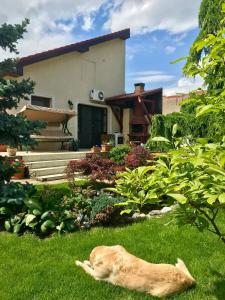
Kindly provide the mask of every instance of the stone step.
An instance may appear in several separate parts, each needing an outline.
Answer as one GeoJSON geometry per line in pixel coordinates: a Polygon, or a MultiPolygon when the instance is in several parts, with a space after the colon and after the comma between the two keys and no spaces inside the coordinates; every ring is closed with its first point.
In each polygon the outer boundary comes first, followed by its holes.
{"type": "Polygon", "coordinates": [[[36,177],[36,180],[44,182],[47,181],[53,181],[63,179],[67,178],[66,177],[66,175],[62,173],[63,174],[58,174],[50,175],[40,176],[36,177]]]}
{"type": "MultiPolygon", "coordinates": [[[[28,166],[29,170],[32,171],[34,169],[46,168],[57,167],[63,166],[66,167],[71,159],[66,159],[68,160],[56,160],[38,161],[26,162],[26,166],[28,166]]],[[[72,160],[76,160],[78,159],[74,159],[72,160]]]]}
{"type": "Polygon", "coordinates": [[[63,174],[65,169],[65,166],[55,166],[57,167],[43,168],[32,169],[31,168],[30,173],[31,178],[37,178],[35,177],[50,175],[63,174]]]}
{"type": "Polygon", "coordinates": [[[22,158],[25,162],[46,161],[55,160],[69,160],[76,159],[85,158],[87,153],[92,153],[89,151],[79,151],[77,152],[54,152],[32,153],[23,153],[22,158]]]}

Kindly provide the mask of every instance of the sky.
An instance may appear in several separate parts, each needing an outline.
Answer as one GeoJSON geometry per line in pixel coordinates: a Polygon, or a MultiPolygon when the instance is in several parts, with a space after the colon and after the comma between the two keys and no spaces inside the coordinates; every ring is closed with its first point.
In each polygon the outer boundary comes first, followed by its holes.
{"type": "MultiPolygon", "coordinates": [[[[147,90],[162,87],[165,95],[188,92],[201,86],[202,82],[200,78],[192,79],[182,76],[182,67],[184,62],[171,65],[171,61],[188,54],[190,47],[198,33],[198,13],[201,0],[0,0],[0,23],[17,23],[26,18],[30,18],[30,24],[23,40],[17,45],[21,57],[54,48],[127,28],[131,29],[131,38],[126,41],[126,92],[132,92],[134,82],[144,82],[147,90]]],[[[0,61],[11,55],[0,50],[0,61]]]]}

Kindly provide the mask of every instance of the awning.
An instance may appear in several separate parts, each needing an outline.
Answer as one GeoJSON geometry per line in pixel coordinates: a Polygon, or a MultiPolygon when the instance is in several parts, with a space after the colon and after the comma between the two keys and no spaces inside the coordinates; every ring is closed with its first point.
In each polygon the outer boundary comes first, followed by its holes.
{"type": "Polygon", "coordinates": [[[44,107],[28,104],[23,107],[16,115],[20,115],[24,116],[29,120],[36,120],[45,121],[51,124],[52,123],[62,123],[66,120],[68,120],[73,117],[77,115],[75,112],[70,110],[56,109],[44,107]]]}

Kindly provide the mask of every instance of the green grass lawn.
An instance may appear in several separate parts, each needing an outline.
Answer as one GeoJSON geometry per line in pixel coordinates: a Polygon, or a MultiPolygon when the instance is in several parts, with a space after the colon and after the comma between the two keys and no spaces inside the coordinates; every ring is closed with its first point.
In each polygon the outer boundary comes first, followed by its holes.
{"type": "MultiPolygon", "coordinates": [[[[190,300],[194,299],[211,300],[216,299],[225,300],[225,245],[210,233],[200,233],[194,228],[188,227],[180,229],[174,226],[165,226],[169,216],[159,219],[154,219],[122,228],[99,228],[86,232],[81,232],[63,236],[55,236],[47,239],[41,240],[31,235],[20,237],[5,233],[0,233],[0,300],[18,300],[29,299],[42,300],[49,299],[56,300],[85,299],[90,300],[111,299],[125,300],[140,299],[154,299],[149,296],[114,286],[104,282],[97,282],[73,264],[76,259],[86,259],[93,248],[98,245],[109,245],[120,244],[127,248],[130,252],[146,260],[157,263],[164,262],[175,263],[178,256],[182,258],[195,278],[198,284],[196,288],[170,298],[171,299],[183,299],[190,300]]],[[[225,217],[220,220],[225,222],[225,217]]]]}

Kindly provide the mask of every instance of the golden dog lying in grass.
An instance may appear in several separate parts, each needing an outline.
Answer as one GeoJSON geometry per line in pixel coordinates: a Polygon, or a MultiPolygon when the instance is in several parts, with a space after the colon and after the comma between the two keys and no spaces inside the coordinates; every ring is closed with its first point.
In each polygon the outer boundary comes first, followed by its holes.
{"type": "Polygon", "coordinates": [[[85,262],[76,261],[76,265],[82,267],[85,272],[89,274],[97,280],[107,281],[115,285],[121,286],[126,288],[148,293],[153,296],[161,297],[166,296],[183,291],[189,287],[195,285],[195,280],[191,275],[182,260],[178,259],[177,265],[163,264],[153,264],[136,257],[127,252],[123,247],[118,245],[119,246],[98,246],[93,249],[90,255],[90,261],[83,261],[85,262]]]}

